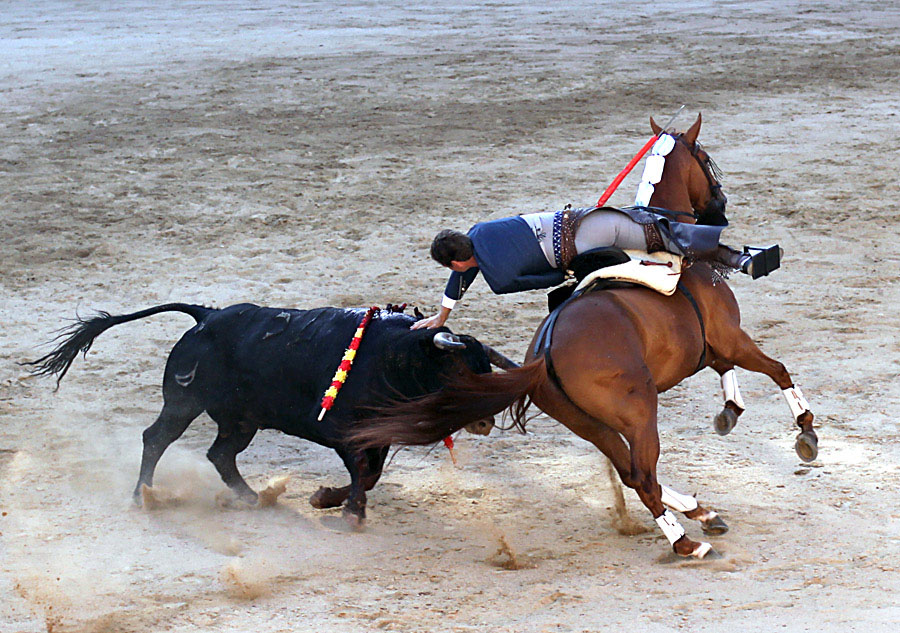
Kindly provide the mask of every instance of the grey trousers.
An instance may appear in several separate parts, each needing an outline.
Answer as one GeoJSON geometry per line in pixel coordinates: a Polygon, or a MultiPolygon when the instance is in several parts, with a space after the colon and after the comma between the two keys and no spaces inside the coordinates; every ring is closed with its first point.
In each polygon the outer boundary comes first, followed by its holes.
{"type": "MultiPolygon", "coordinates": [[[[578,254],[596,248],[614,246],[623,249],[646,250],[647,244],[643,226],[624,213],[616,211],[607,211],[597,210],[584,217],[575,233],[575,247],[578,254]]],[[[521,216],[534,230],[546,258],[552,267],[556,268],[553,247],[553,211],[521,216]]],[[[665,235],[661,234],[665,250],[675,254],[685,255],[680,248],[665,235]]]]}
{"type": "Polygon", "coordinates": [[[596,211],[587,215],[581,222],[575,234],[575,246],[578,254],[594,248],[614,246],[624,249],[646,250],[647,245],[643,226],[639,224],[623,213],[612,211],[596,211]]]}

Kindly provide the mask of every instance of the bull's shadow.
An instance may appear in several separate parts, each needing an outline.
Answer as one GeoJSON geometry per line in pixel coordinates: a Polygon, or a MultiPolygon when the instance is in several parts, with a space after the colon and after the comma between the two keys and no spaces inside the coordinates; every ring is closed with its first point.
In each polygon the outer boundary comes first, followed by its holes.
{"type": "Polygon", "coordinates": [[[113,326],[164,312],[183,312],[197,321],[174,346],[168,358],[163,379],[163,408],[155,422],[143,432],[143,450],[139,478],[133,494],[137,503],[142,503],[142,491],[152,486],[155,467],[165,451],[203,411],[218,425],[218,435],[206,454],[227,486],[243,500],[256,504],[258,497],[238,471],[235,457],[247,447],[259,429],[274,429],[334,449],[351,475],[349,486],[319,488],[309,502],[318,509],[344,505],[343,516],[354,528],[364,525],[367,492],[378,482],[390,447],[386,445],[361,449],[346,441],[347,433],[364,425],[388,402],[408,400],[438,391],[446,381],[465,373],[488,373],[497,353],[468,336],[456,336],[444,327],[436,330],[409,330],[415,318],[390,307],[377,313],[364,332],[357,331],[366,310],[331,308],[304,310],[269,308],[244,303],[220,309],[173,302],[126,315],[114,316],[104,312],[88,319],[80,319],[59,335],[56,349],[30,364],[34,373],[57,375],[57,386],[80,351],[86,354],[99,334],[113,326]],[[339,396],[321,420],[323,394],[336,382],[343,382],[339,396]],[[357,349],[346,351],[350,341],[361,336],[357,349]],[[349,357],[352,371],[345,362],[349,357]]]}

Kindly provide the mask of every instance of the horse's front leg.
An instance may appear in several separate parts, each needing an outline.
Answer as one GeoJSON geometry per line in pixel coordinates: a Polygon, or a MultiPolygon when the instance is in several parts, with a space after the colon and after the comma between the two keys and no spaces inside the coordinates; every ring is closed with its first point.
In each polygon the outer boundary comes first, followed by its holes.
{"type": "Polygon", "coordinates": [[[720,376],[724,404],[722,411],[717,414],[714,419],[714,427],[717,433],[723,436],[729,434],[735,427],[739,417],[746,408],[739,388],[733,364],[726,362],[717,359],[709,364],[720,376]]]}
{"type": "Polygon", "coordinates": [[[808,403],[799,388],[795,384],[783,364],[765,355],[743,330],[738,329],[729,350],[723,357],[742,368],[769,376],[781,389],[797,425],[801,430],[796,439],[795,450],[800,458],[806,462],[814,461],[818,454],[817,436],[813,428],[813,416],[808,403]]]}

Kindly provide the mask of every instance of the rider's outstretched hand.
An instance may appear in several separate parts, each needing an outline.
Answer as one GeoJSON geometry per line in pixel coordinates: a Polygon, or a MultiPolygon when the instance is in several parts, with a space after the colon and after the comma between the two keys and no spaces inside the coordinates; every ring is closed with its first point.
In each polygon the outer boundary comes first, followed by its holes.
{"type": "Polygon", "coordinates": [[[420,320],[411,325],[410,329],[437,328],[443,326],[447,319],[442,314],[438,314],[431,317],[420,320]]]}

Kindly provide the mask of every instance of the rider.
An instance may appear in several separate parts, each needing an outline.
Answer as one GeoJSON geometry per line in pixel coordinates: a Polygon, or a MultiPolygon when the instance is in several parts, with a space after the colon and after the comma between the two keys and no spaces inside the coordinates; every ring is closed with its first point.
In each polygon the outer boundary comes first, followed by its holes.
{"type": "MultiPolygon", "coordinates": [[[[447,228],[436,235],[431,246],[431,258],[452,271],[437,315],[415,322],[412,329],[441,327],[446,322],[452,309],[480,271],[495,295],[556,286],[564,282],[566,263],[560,252],[564,240],[561,222],[564,211],[527,214],[475,224],[466,235],[447,228]]],[[[719,263],[757,278],[778,267],[766,264],[766,250],[754,254],[742,253],[719,243],[719,235],[724,227],[673,222],[639,207],[620,209],[604,207],[575,211],[582,214],[574,233],[574,249],[576,254],[600,247],[614,247],[652,252],[661,250],[695,259],[719,263]]]]}

